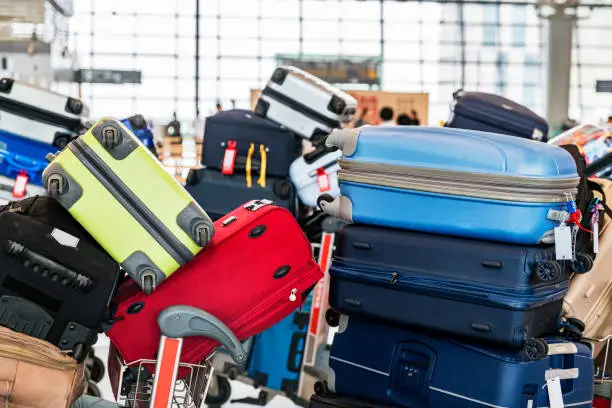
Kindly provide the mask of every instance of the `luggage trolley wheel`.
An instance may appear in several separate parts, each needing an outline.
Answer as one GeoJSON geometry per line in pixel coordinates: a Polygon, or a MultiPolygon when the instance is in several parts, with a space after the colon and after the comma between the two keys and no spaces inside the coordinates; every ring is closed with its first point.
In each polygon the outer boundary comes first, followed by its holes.
{"type": "Polygon", "coordinates": [[[321,194],[317,199],[317,205],[319,208],[319,209],[323,210],[321,203],[324,202],[330,203],[334,201],[334,199],[331,195],[327,194],[321,194]]]}
{"type": "Polygon", "coordinates": [[[210,406],[221,406],[225,404],[230,398],[231,394],[231,385],[228,379],[219,375],[215,375],[212,380],[215,383],[210,385],[205,401],[205,403],[210,406]]]}
{"type": "Polygon", "coordinates": [[[538,263],[535,269],[535,274],[538,280],[542,282],[553,282],[558,281],[561,276],[562,272],[562,268],[559,262],[555,261],[548,260],[538,263]]]}
{"type": "Polygon", "coordinates": [[[314,391],[316,395],[321,396],[325,396],[331,393],[330,392],[330,391],[326,381],[317,381],[314,386],[314,391]]]}
{"type": "Polygon", "coordinates": [[[575,260],[571,262],[572,271],[577,274],[582,274],[590,271],[593,266],[594,260],[590,255],[583,253],[578,253],[575,260]]]}
{"type": "Polygon", "coordinates": [[[536,361],[540,360],[545,357],[548,353],[548,345],[546,341],[542,339],[536,338],[526,340],[521,351],[521,355],[528,361],[536,361]]]}
{"type": "Polygon", "coordinates": [[[88,364],[89,368],[91,381],[97,383],[101,382],[104,377],[105,369],[103,361],[99,357],[94,356],[91,360],[91,364],[88,364]]]}
{"type": "Polygon", "coordinates": [[[340,323],[340,313],[339,313],[334,310],[330,308],[326,311],[325,315],[325,319],[327,323],[330,327],[338,327],[340,323]]]}

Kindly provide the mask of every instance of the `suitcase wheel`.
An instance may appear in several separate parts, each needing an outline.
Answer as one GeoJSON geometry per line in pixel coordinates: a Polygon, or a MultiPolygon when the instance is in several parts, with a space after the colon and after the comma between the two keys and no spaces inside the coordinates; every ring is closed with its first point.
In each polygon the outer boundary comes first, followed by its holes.
{"type": "Polygon", "coordinates": [[[568,340],[573,342],[577,342],[581,340],[582,338],[582,331],[578,330],[580,329],[573,325],[569,325],[564,328],[563,332],[563,336],[568,340]]]}
{"type": "Polygon", "coordinates": [[[47,188],[51,197],[56,198],[65,193],[66,189],[65,181],[63,177],[59,174],[51,174],[48,178],[48,186],[47,188]]]}
{"type": "Polygon", "coordinates": [[[323,206],[321,205],[323,202],[327,203],[331,203],[335,200],[334,199],[331,195],[327,194],[321,194],[317,199],[317,206],[322,210],[323,210],[323,206]]]}
{"type": "Polygon", "coordinates": [[[85,358],[87,354],[85,346],[81,343],[77,343],[74,347],[71,354],[74,359],[78,362],[82,362],[85,358]]]}
{"type": "Polygon", "coordinates": [[[266,117],[267,112],[269,108],[269,103],[261,99],[259,99],[254,110],[256,114],[260,115],[258,116],[266,117]]]}
{"type": "Polygon", "coordinates": [[[317,381],[314,386],[314,391],[316,395],[323,396],[330,394],[330,390],[329,389],[326,381],[317,381]]]}
{"type": "Polygon", "coordinates": [[[100,398],[102,397],[101,392],[99,388],[94,382],[90,381],[87,384],[87,390],[86,395],[95,397],[100,398]]]}
{"type": "Polygon", "coordinates": [[[102,128],[101,132],[102,136],[102,143],[106,148],[110,150],[116,147],[121,144],[122,140],[122,135],[119,129],[112,125],[107,125],[102,128]]]}
{"type": "Polygon", "coordinates": [[[202,221],[195,224],[193,228],[192,237],[191,237],[198,246],[203,247],[207,245],[210,240],[209,228],[205,221],[202,221]]]}
{"type": "Polygon", "coordinates": [[[571,265],[572,267],[572,271],[577,274],[582,274],[590,271],[593,266],[594,260],[590,255],[583,253],[578,253],[575,260],[573,260],[571,265]]]}
{"type": "Polygon", "coordinates": [[[65,148],[68,144],[70,140],[69,136],[64,134],[59,134],[61,135],[56,136],[52,144],[52,145],[61,149],[65,148]]]}
{"type": "Polygon", "coordinates": [[[80,100],[72,98],[69,98],[68,102],[67,103],[66,110],[74,114],[79,115],[82,113],[83,109],[83,104],[80,100]]]}
{"type": "Polygon", "coordinates": [[[148,295],[150,295],[155,289],[155,278],[153,274],[144,272],[141,276],[142,284],[142,288],[144,292],[148,295]]]}
{"type": "Polygon", "coordinates": [[[104,377],[105,371],[104,362],[99,358],[95,356],[88,359],[86,365],[89,371],[90,377],[89,375],[90,380],[96,383],[101,382],[104,377]]]}
{"type": "Polygon", "coordinates": [[[548,353],[548,345],[546,341],[542,339],[535,338],[533,339],[529,339],[525,342],[521,351],[521,354],[525,360],[530,361],[537,361],[543,359],[548,353]]]}
{"type": "Polygon", "coordinates": [[[538,263],[535,269],[535,274],[538,280],[542,282],[555,282],[559,280],[562,273],[562,269],[560,263],[556,261],[547,260],[542,262],[538,263]]]}
{"type": "Polygon", "coordinates": [[[325,315],[325,319],[327,323],[330,327],[338,327],[340,323],[340,313],[339,313],[334,310],[330,308],[326,311],[325,315]]]}
{"type": "Polygon", "coordinates": [[[291,184],[289,181],[285,180],[278,180],[274,183],[273,187],[273,191],[276,196],[284,200],[289,198],[290,197],[291,189],[291,184]]]}
{"type": "Polygon", "coordinates": [[[567,324],[576,328],[581,332],[583,332],[586,328],[585,323],[581,320],[576,318],[570,317],[565,319],[567,324]]]}
{"type": "Polygon", "coordinates": [[[323,145],[327,136],[329,134],[321,130],[317,129],[313,134],[311,138],[311,142],[314,147],[323,145]]]}

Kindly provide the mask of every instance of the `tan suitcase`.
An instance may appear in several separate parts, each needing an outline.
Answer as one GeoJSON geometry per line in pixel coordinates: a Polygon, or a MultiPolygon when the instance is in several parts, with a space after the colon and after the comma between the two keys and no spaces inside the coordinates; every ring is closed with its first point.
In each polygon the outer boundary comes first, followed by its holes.
{"type": "MultiPolygon", "coordinates": [[[[599,236],[599,250],[595,260],[594,265],[590,272],[573,277],[567,294],[564,300],[563,313],[566,318],[575,318],[581,320],[585,325],[583,336],[593,342],[594,348],[594,356],[598,355],[605,346],[606,337],[612,335],[612,223],[610,218],[605,214],[604,223],[599,236]]],[[[612,181],[597,179],[595,181],[601,185],[609,203],[612,201],[612,181]]],[[[600,194],[595,193],[598,197],[600,194]]]]}
{"type": "Polygon", "coordinates": [[[81,396],[85,390],[84,375],[84,367],[73,359],[48,342],[15,332],[0,326],[0,407],[13,408],[70,408],[77,398],[81,396]]]}

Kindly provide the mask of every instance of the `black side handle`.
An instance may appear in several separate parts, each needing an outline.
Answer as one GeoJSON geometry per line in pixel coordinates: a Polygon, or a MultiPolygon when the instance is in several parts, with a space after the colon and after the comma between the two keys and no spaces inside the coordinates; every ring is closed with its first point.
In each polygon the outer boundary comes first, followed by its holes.
{"type": "Polygon", "coordinates": [[[481,265],[486,268],[497,269],[501,269],[503,265],[501,261],[491,260],[483,260],[482,262],[481,260],[481,265]]]}
{"type": "Polygon", "coordinates": [[[310,164],[317,160],[321,157],[327,154],[338,150],[338,147],[328,147],[324,144],[317,145],[314,151],[308,153],[303,156],[306,163],[310,164]]]}
{"type": "Polygon", "coordinates": [[[304,351],[306,336],[306,332],[295,332],[292,337],[290,345],[290,349],[289,356],[287,362],[287,369],[292,372],[296,373],[300,372],[304,355],[304,351]]]}

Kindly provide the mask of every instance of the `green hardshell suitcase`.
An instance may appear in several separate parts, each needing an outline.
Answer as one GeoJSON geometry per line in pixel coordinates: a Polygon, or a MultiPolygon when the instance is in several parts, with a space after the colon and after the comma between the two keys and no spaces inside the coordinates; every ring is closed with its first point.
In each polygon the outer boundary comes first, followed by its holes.
{"type": "Polygon", "coordinates": [[[103,118],[89,129],[84,135],[74,140],[62,151],[53,157],[43,176],[44,186],[98,242],[147,293],[151,293],[160,283],[183,265],[190,261],[212,238],[214,231],[213,223],[206,213],[127,127],[115,119],[103,118]]]}

